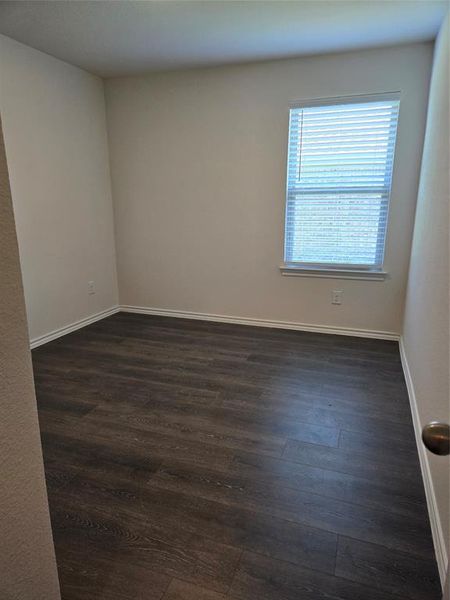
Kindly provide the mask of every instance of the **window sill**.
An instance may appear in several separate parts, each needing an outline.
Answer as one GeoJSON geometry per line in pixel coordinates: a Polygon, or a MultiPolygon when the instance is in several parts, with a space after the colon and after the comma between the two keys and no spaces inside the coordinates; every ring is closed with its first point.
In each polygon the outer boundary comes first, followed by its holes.
{"type": "Polygon", "coordinates": [[[287,276],[312,277],[325,278],[363,280],[374,281],[383,281],[390,277],[388,273],[384,271],[348,269],[342,268],[327,268],[300,266],[287,265],[281,265],[280,270],[282,275],[287,276]]]}

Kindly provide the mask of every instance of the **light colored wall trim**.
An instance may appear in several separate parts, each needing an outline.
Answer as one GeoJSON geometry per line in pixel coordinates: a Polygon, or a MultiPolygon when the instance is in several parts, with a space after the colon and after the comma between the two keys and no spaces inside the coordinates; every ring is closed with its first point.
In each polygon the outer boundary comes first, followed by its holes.
{"type": "Polygon", "coordinates": [[[39,337],[30,340],[30,345],[31,349],[35,348],[72,332],[91,324],[116,313],[120,311],[119,306],[114,306],[109,309],[102,311],[91,316],[80,320],[71,324],[58,329],[39,337]]]}
{"type": "Polygon", "coordinates": [[[361,280],[370,281],[385,281],[390,275],[384,271],[379,271],[342,269],[305,267],[285,265],[280,265],[280,271],[283,276],[306,277],[328,278],[335,279],[361,280]]]}
{"type": "Polygon", "coordinates": [[[251,318],[186,311],[127,305],[121,305],[120,310],[125,312],[181,318],[236,324],[303,331],[370,338],[390,340],[399,340],[399,334],[395,332],[391,332],[349,328],[326,326],[287,321],[272,320],[251,318]]]}
{"type": "Polygon", "coordinates": [[[445,542],[444,534],[439,515],[429,463],[427,451],[421,440],[421,426],[415,392],[402,337],[401,336],[399,343],[401,361],[408,392],[419,458],[424,485],[431,528],[437,563],[442,586],[444,587],[446,575],[448,567],[448,559],[445,542]]]}
{"type": "Polygon", "coordinates": [[[392,332],[345,328],[307,324],[296,322],[259,319],[185,311],[126,305],[113,307],[39,337],[30,340],[31,349],[35,348],[121,311],[131,313],[154,315],[227,323],[302,331],[369,338],[392,340],[396,341],[400,338],[398,333],[392,332]]]}

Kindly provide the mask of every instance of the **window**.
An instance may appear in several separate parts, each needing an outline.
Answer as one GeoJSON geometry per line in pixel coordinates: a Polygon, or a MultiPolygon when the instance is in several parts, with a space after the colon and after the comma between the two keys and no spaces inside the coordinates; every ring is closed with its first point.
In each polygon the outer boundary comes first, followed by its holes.
{"type": "Polygon", "coordinates": [[[365,98],[350,98],[309,103],[290,110],[285,237],[285,267],[319,270],[339,270],[371,272],[382,272],[399,105],[399,95],[382,95],[365,98]]]}

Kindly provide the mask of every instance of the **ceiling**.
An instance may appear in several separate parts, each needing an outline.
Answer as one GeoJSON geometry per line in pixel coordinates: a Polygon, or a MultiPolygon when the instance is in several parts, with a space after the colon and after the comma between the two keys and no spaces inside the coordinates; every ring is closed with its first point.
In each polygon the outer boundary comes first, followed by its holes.
{"type": "Polygon", "coordinates": [[[0,32],[10,37],[103,77],[120,76],[145,72],[242,62],[381,46],[434,39],[448,6],[448,1],[418,0],[357,0],[271,1],[253,0],[161,1],[131,0],[55,1],[0,1],[0,32]]]}

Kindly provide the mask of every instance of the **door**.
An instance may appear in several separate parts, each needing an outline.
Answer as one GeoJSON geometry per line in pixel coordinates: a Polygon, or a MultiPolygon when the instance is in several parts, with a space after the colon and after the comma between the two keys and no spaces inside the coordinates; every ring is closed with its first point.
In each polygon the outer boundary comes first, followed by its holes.
{"type": "MultiPolygon", "coordinates": [[[[447,423],[434,422],[430,422],[423,428],[422,437],[423,443],[429,451],[435,454],[443,456],[449,455],[450,451],[450,427],[447,423]]],[[[443,600],[450,600],[450,568],[448,568],[443,593],[443,600]]]]}

